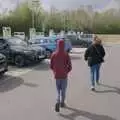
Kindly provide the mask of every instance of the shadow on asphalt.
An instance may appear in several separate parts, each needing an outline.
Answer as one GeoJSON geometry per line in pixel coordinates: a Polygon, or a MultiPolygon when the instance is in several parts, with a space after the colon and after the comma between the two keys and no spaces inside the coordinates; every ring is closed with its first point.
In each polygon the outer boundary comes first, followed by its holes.
{"type": "Polygon", "coordinates": [[[98,91],[94,91],[97,93],[116,93],[120,95],[120,88],[113,86],[106,85],[102,84],[99,84],[102,86],[110,89],[112,90],[108,90],[98,91]]]}
{"type": "Polygon", "coordinates": [[[67,115],[61,113],[59,114],[61,118],[62,117],[67,120],[76,120],[77,118],[77,117],[81,116],[87,118],[91,120],[117,120],[113,118],[105,115],[100,115],[92,113],[85,111],[79,110],[74,108],[66,107],[67,110],[71,111],[71,113],[67,115]]]}
{"type": "Polygon", "coordinates": [[[25,85],[25,86],[34,88],[39,86],[39,85],[32,83],[27,83],[26,81],[25,83],[23,79],[19,77],[15,77],[7,75],[4,75],[4,76],[0,78],[0,92],[7,92],[12,90],[16,88],[22,86],[20,85],[25,85]]]}

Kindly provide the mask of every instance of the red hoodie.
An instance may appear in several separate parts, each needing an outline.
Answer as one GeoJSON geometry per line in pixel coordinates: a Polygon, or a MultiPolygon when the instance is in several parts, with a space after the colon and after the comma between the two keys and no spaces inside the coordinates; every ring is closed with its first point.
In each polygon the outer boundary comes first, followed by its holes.
{"type": "Polygon", "coordinates": [[[67,79],[68,74],[72,69],[71,60],[68,53],[66,51],[65,53],[64,46],[64,40],[59,40],[57,43],[57,48],[56,52],[53,53],[51,57],[51,61],[50,66],[54,73],[55,79],[67,79]]]}

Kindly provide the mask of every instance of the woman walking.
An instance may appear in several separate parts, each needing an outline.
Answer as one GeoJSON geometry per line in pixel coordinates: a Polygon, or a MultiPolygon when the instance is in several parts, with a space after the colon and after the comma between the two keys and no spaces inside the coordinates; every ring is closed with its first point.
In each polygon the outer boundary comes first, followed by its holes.
{"type": "Polygon", "coordinates": [[[101,42],[103,42],[96,36],[93,41],[93,43],[86,51],[84,57],[87,62],[88,60],[88,66],[90,67],[91,81],[91,90],[94,91],[95,91],[95,83],[99,84],[100,74],[100,69],[101,65],[104,61],[105,51],[103,47],[101,42]]]}

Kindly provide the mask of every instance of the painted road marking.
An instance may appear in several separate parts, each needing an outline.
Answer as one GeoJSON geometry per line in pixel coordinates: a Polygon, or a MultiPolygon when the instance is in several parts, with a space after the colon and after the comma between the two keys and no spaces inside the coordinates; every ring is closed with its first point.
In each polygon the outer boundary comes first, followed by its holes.
{"type": "Polygon", "coordinates": [[[8,71],[6,74],[7,75],[16,77],[20,76],[24,74],[26,74],[31,71],[33,70],[31,69],[16,69],[15,71],[13,70],[8,71]]]}
{"type": "MultiPolygon", "coordinates": [[[[24,75],[32,71],[39,66],[39,65],[40,64],[36,65],[33,67],[34,66],[25,68],[19,68],[10,66],[9,71],[5,73],[7,74],[5,75],[16,77],[20,77],[18,76],[24,75]]],[[[48,63],[51,61],[48,59],[47,59],[43,62],[48,63]]],[[[42,63],[41,62],[41,64],[42,64],[42,63]]]]}

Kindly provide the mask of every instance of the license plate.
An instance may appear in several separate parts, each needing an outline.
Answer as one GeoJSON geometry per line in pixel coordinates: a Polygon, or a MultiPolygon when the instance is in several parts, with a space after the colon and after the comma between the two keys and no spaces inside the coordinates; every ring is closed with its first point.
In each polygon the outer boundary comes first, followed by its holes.
{"type": "Polygon", "coordinates": [[[46,57],[44,56],[39,56],[39,59],[42,58],[46,57]]]}
{"type": "Polygon", "coordinates": [[[5,69],[4,68],[0,68],[0,72],[4,71],[5,69]]]}

